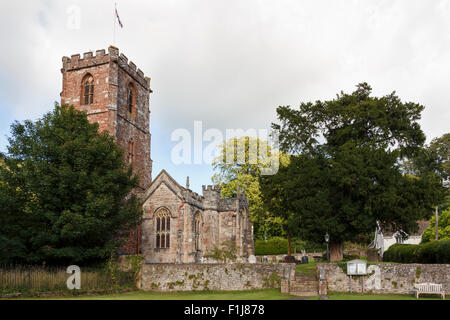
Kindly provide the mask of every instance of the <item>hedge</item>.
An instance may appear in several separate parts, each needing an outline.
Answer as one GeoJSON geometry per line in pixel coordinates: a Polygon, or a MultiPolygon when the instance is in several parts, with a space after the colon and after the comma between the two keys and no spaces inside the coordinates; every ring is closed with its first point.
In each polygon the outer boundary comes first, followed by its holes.
{"type": "MultiPolygon", "coordinates": [[[[255,255],[278,255],[287,254],[288,243],[287,239],[278,237],[273,238],[268,240],[255,240],[255,255]]],[[[305,241],[297,240],[291,240],[291,245],[292,253],[296,252],[299,253],[303,250],[310,252],[320,252],[324,250],[321,246],[316,244],[305,241]]]]}
{"type": "Polygon", "coordinates": [[[395,244],[390,247],[383,255],[383,261],[405,263],[450,263],[450,240],[439,240],[417,245],[395,244]]]}

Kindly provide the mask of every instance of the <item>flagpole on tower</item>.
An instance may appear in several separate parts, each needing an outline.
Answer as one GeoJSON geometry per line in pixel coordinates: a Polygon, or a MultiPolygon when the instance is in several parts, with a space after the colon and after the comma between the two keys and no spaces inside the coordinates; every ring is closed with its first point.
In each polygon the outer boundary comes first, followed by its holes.
{"type": "Polygon", "coordinates": [[[113,42],[113,46],[116,46],[116,29],[117,19],[116,15],[117,9],[117,3],[115,3],[114,21],[114,25],[113,42]]]}

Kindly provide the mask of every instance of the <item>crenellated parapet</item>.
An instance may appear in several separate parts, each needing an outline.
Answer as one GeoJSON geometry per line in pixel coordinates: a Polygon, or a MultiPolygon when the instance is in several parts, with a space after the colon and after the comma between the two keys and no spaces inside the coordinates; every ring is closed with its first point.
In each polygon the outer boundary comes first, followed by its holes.
{"type": "Polygon", "coordinates": [[[100,65],[110,63],[110,56],[107,54],[105,54],[105,50],[98,50],[95,55],[91,52],[87,52],[83,54],[83,59],[80,54],[75,54],[70,57],[64,56],[62,59],[63,65],[62,72],[74,71],[75,70],[92,67],[100,65]]]}
{"type": "Polygon", "coordinates": [[[119,67],[127,73],[146,89],[151,92],[150,85],[150,78],[145,76],[142,70],[138,69],[133,61],[128,61],[128,58],[124,54],[119,52],[119,49],[111,45],[108,49],[108,53],[104,50],[97,50],[94,55],[93,51],[84,53],[82,59],[80,54],[73,54],[70,58],[66,56],[62,57],[63,67],[61,70],[62,73],[88,68],[99,66],[104,64],[117,63],[119,67]]]}
{"type": "Polygon", "coordinates": [[[203,208],[203,205],[204,197],[203,197],[197,193],[189,189],[186,189],[187,193],[187,195],[186,202],[191,204],[199,208],[203,208]]]}
{"type": "Polygon", "coordinates": [[[238,195],[234,195],[233,197],[229,198],[223,198],[221,195],[221,187],[216,186],[207,185],[209,186],[202,186],[203,192],[203,199],[206,207],[213,207],[220,211],[230,211],[237,210],[240,208],[248,208],[248,200],[244,192],[239,191],[238,195]]]}
{"type": "Polygon", "coordinates": [[[220,193],[221,195],[221,189],[217,186],[208,185],[208,186],[203,185],[202,188],[203,197],[207,200],[213,201],[217,201],[221,198],[220,193]]]}

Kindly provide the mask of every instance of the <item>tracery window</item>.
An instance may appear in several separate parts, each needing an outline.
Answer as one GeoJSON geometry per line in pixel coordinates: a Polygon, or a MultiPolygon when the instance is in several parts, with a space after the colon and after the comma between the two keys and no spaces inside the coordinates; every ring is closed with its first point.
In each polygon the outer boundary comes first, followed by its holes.
{"type": "Polygon", "coordinates": [[[94,100],[94,80],[92,76],[93,75],[87,74],[89,75],[86,75],[82,82],[82,101],[84,105],[88,105],[93,104],[94,100]]]}
{"type": "Polygon", "coordinates": [[[160,209],[156,215],[156,248],[170,248],[170,215],[169,211],[165,209],[160,209]]]}

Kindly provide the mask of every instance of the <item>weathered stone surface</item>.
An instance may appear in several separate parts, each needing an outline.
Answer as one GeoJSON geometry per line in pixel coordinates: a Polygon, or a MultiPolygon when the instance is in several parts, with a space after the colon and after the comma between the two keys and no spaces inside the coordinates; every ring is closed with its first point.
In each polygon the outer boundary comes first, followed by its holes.
{"type": "Polygon", "coordinates": [[[278,288],[289,279],[295,277],[295,264],[264,265],[260,264],[144,264],[142,268],[142,276],[139,285],[141,289],[149,291],[181,291],[204,290],[220,290],[224,291],[243,290],[248,290],[268,288],[278,288]]]}
{"type": "Polygon", "coordinates": [[[61,103],[71,105],[80,110],[86,112],[90,122],[99,124],[99,131],[105,131],[115,138],[117,143],[125,152],[127,159],[132,165],[135,174],[140,176],[140,186],[133,191],[144,198],[144,221],[141,227],[131,232],[124,247],[120,251],[129,254],[143,253],[148,263],[195,263],[205,262],[204,255],[215,247],[229,241],[236,245],[238,262],[247,262],[249,255],[254,254],[253,229],[249,217],[248,201],[243,193],[234,198],[224,199],[220,198],[220,191],[211,186],[203,187],[203,195],[199,195],[189,190],[189,186],[183,188],[164,171],[152,182],[151,138],[149,125],[150,121],[149,99],[151,91],[150,80],[140,69],[115,47],[110,46],[107,53],[103,50],[98,50],[95,55],[91,52],[84,53],[83,58],[79,54],[62,58],[63,66],[61,70],[63,77],[63,86],[61,94],[61,103]],[[155,245],[156,212],[163,208],[170,213],[170,247],[158,249],[155,245]],[[84,81],[91,78],[94,86],[93,100],[86,104],[84,98],[84,81]],[[197,216],[200,220],[200,232],[194,232],[194,220],[197,216]],[[129,103],[131,95],[132,106],[130,111],[129,103]]]}
{"type": "Polygon", "coordinates": [[[319,289],[319,282],[315,274],[295,274],[295,278],[290,280],[289,287],[289,294],[297,296],[314,296],[318,295],[319,289]]]}
{"type": "MultiPolygon", "coordinates": [[[[63,77],[63,82],[61,96],[61,104],[72,105],[79,110],[86,112],[91,123],[98,123],[100,131],[106,131],[115,138],[119,146],[124,150],[127,157],[132,162],[134,173],[140,176],[140,185],[134,192],[139,193],[145,190],[151,183],[152,162],[151,157],[151,138],[149,126],[150,120],[149,99],[151,91],[150,86],[150,79],[144,76],[142,72],[136,71],[136,66],[132,63],[128,63],[127,59],[123,54],[119,55],[119,49],[110,46],[106,55],[104,50],[97,50],[95,57],[92,52],[85,53],[82,60],[79,54],[71,57],[63,57],[63,66],[61,70],[63,77]],[[93,104],[84,104],[82,82],[87,76],[92,76],[94,85],[93,104]],[[129,85],[134,88],[132,113],[130,112],[127,103],[129,85]]],[[[130,235],[126,244],[121,250],[127,253],[134,254],[138,251],[139,230],[135,230],[130,235]]]]}
{"type": "Polygon", "coordinates": [[[384,264],[370,265],[368,268],[368,276],[352,276],[351,280],[337,264],[325,264],[320,267],[325,269],[327,288],[329,292],[361,292],[390,293],[408,294],[413,292],[414,284],[428,282],[442,284],[445,291],[450,292],[450,264],[384,264]]]}
{"type": "Polygon", "coordinates": [[[237,248],[237,262],[247,262],[250,255],[254,255],[253,230],[249,215],[249,211],[247,199],[244,194],[230,199],[221,199],[219,190],[211,186],[203,187],[203,195],[199,195],[180,185],[166,172],[162,171],[154,180],[146,192],[144,198],[144,214],[142,228],[142,236],[143,254],[147,263],[199,263],[205,260],[205,256],[212,251],[215,246],[220,247],[223,243],[232,242],[237,248]],[[157,225],[156,216],[161,209],[167,210],[170,214],[170,248],[159,248],[156,244],[157,225]],[[195,233],[194,222],[196,218],[200,218],[200,229],[195,233]]]}
{"type": "Polygon", "coordinates": [[[117,59],[118,49],[114,47],[110,47],[107,54],[102,50],[98,50],[95,57],[92,52],[84,54],[83,59],[79,59],[79,55],[75,55],[70,58],[64,57],[61,71],[63,75],[63,86],[61,94],[61,104],[73,105],[74,107],[87,113],[90,122],[98,122],[100,131],[107,131],[117,139],[117,143],[126,151],[130,141],[134,142],[134,153],[133,166],[135,171],[140,177],[140,185],[143,191],[151,184],[150,135],[150,113],[149,104],[151,90],[148,79],[135,71],[122,56],[117,59]],[[86,75],[91,75],[94,80],[94,100],[92,104],[84,105],[82,100],[83,94],[82,82],[86,75]],[[127,103],[127,91],[130,84],[136,89],[133,112],[129,113],[127,103]]]}

